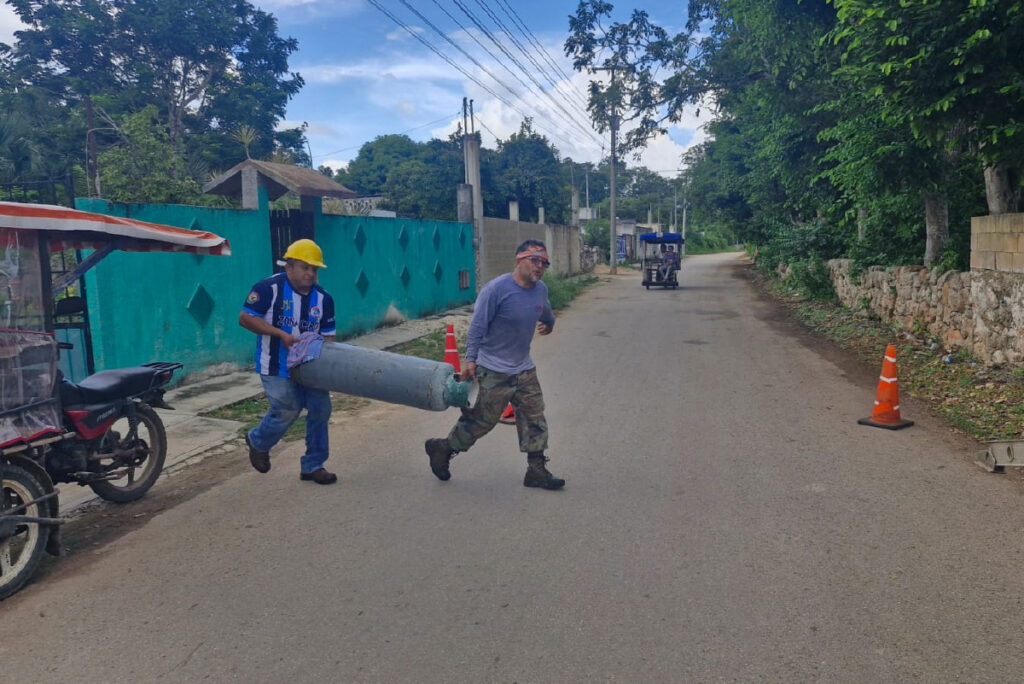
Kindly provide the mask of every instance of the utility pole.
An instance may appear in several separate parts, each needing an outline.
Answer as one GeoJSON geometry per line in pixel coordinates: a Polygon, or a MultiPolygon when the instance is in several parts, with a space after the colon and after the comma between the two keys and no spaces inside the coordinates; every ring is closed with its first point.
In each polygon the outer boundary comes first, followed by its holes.
{"type": "Polygon", "coordinates": [[[617,93],[615,86],[615,66],[606,66],[604,67],[591,67],[595,71],[606,71],[610,72],[611,82],[608,91],[612,99],[610,118],[610,132],[611,136],[610,153],[611,158],[610,171],[610,247],[609,263],[611,275],[617,274],[617,227],[616,204],[616,138],[618,126],[616,102],[617,93]]]}
{"type": "Polygon", "coordinates": [[[678,230],[677,212],[678,206],[678,189],[674,187],[673,194],[673,205],[672,232],[677,232],[678,230]]]}
{"type": "MultiPolygon", "coordinates": [[[[612,108],[610,132],[611,136],[610,153],[611,157],[610,174],[610,274],[617,275],[617,225],[616,202],[616,149],[617,117],[616,110],[613,103],[612,108]]],[[[612,80],[614,85],[614,70],[612,70],[612,80]]]]}

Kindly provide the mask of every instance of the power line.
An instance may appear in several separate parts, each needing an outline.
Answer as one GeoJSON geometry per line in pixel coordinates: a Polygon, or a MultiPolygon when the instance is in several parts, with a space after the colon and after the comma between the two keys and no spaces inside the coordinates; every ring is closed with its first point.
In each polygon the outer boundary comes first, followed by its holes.
{"type": "MultiPolygon", "coordinates": [[[[485,0],[476,0],[477,4],[485,11],[492,20],[506,35],[519,50],[544,77],[551,86],[557,90],[557,85],[556,81],[545,68],[540,65],[531,55],[529,51],[524,47],[495,13],[490,9],[485,0]]],[[[577,103],[572,102],[584,116],[589,119],[585,105],[581,107],[577,103]]],[[[571,89],[569,94],[575,94],[571,89]]],[[[506,10],[506,15],[511,17],[506,10]]],[[[543,53],[543,47],[539,52],[543,53]]]]}
{"type": "MultiPolygon", "coordinates": [[[[446,9],[440,4],[439,0],[432,0],[433,3],[467,35],[487,54],[493,57],[493,53],[463,24],[446,9]]],[[[521,84],[527,91],[532,91],[531,86],[526,83],[517,73],[513,71],[501,60],[497,60],[499,64],[521,84]]],[[[593,132],[578,124],[585,134],[593,136],[593,132]]],[[[550,99],[554,100],[547,92],[541,91],[550,99]]]]}
{"type": "MultiPolygon", "coordinates": [[[[453,0],[455,4],[490,41],[524,73],[542,92],[544,89],[515,56],[511,54],[505,46],[495,38],[491,31],[481,23],[480,19],[460,0],[453,0]]],[[[571,121],[581,128],[583,128],[581,124],[555,100],[551,98],[566,117],[571,121]]],[[[599,137],[591,131],[587,129],[583,129],[591,136],[593,140],[598,141],[599,137]]]]}
{"type": "MultiPolygon", "coordinates": [[[[407,32],[414,38],[441,58],[471,81],[498,100],[525,118],[532,118],[518,107],[501,96],[476,78],[446,55],[388,10],[377,0],[368,0],[373,6],[407,32]]],[[[553,137],[564,140],[560,134],[545,127],[538,122],[538,126],[549,132],[553,137]]]]}
{"type": "MultiPolygon", "coordinates": [[[[455,3],[506,56],[513,61],[516,65],[540,90],[546,94],[546,90],[525,66],[515,57],[506,48],[480,21],[460,0],[454,0],[455,3]]],[[[510,38],[512,42],[541,73],[543,70],[524,49],[518,41],[507,29],[487,5],[480,0],[476,0],[478,4],[496,25],[500,29],[510,38]]],[[[572,120],[573,116],[553,98],[549,94],[548,96],[565,115],[572,120]]],[[[589,121],[590,116],[580,109],[580,113],[584,119],[589,121]]]]}
{"type": "MultiPolygon", "coordinates": [[[[564,81],[571,82],[571,77],[564,72],[550,56],[537,39],[533,33],[525,24],[516,12],[508,3],[506,0],[497,0],[500,6],[528,40],[536,47],[537,51],[545,60],[560,76],[564,81]]],[[[570,93],[578,97],[578,93],[570,87],[570,93]]]]}
{"type": "MultiPolygon", "coordinates": [[[[517,93],[459,45],[450,38],[433,23],[421,13],[412,6],[408,0],[400,0],[403,4],[427,25],[451,45],[465,56],[498,84],[515,97],[521,98],[521,95],[517,93]]],[[[586,134],[591,133],[578,122],[573,121],[576,126],[586,134]]],[[[558,103],[548,94],[549,99],[558,107],[558,103]]],[[[521,83],[529,90],[528,86],[520,80],[521,83]]]]}

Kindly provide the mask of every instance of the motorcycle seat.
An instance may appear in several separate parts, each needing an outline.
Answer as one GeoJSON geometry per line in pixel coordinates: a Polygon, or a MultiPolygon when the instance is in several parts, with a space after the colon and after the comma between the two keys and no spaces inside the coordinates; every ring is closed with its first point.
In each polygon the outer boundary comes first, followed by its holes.
{"type": "Polygon", "coordinates": [[[153,367],[138,366],[132,367],[100,371],[75,384],[66,380],[61,384],[60,391],[61,402],[65,406],[100,403],[141,394],[155,385],[154,379],[161,371],[153,367]]]}

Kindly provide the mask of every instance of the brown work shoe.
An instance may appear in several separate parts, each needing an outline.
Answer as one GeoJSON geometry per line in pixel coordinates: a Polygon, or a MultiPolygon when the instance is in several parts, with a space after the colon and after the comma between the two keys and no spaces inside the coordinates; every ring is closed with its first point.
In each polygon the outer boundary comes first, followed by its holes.
{"type": "Polygon", "coordinates": [[[449,480],[451,476],[449,468],[449,464],[454,452],[446,439],[438,438],[432,438],[425,441],[425,450],[429,458],[430,467],[434,475],[439,479],[443,481],[449,480]]]}
{"type": "Polygon", "coordinates": [[[300,473],[300,479],[304,481],[312,481],[318,484],[325,485],[332,484],[337,481],[337,476],[323,468],[321,468],[311,473],[300,473]]]}
{"type": "Polygon", "coordinates": [[[253,446],[247,433],[245,437],[245,441],[249,450],[249,459],[251,464],[254,469],[261,473],[267,473],[271,468],[270,457],[268,451],[259,451],[253,446]]]}

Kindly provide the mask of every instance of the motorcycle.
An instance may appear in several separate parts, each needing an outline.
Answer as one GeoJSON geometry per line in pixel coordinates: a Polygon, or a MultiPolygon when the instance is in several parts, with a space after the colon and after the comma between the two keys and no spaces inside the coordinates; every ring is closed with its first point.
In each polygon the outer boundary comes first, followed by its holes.
{"type": "MultiPolygon", "coordinates": [[[[57,372],[56,396],[50,401],[36,399],[15,409],[22,424],[36,425],[48,423],[55,407],[59,406],[60,425],[56,428],[48,426],[26,438],[17,438],[0,445],[0,600],[16,592],[35,571],[44,552],[61,556],[56,483],[73,483],[91,488],[100,498],[117,503],[133,502],[145,495],[161,474],[167,451],[166,431],[156,408],[170,409],[162,396],[181,362],[155,362],[140,366],[97,372],[75,385],[57,372]]],[[[50,373],[40,371],[40,365],[48,365],[45,358],[46,340],[30,339],[47,333],[0,330],[0,336],[15,336],[20,342],[20,358],[34,357],[35,363],[23,364],[13,375],[20,373],[22,389],[41,386],[50,373]]]]}
{"type": "Polygon", "coordinates": [[[114,250],[190,252],[196,254],[231,255],[228,241],[215,234],[53,206],[0,202],[0,601],[19,590],[31,576],[45,554],[62,555],[58,482],[90,487],[101,498],[121,504],[139,499],[153,486],[162,471],[167,451],[166,431],[156,408],[169,408],[162,398],[181,362],[159,362],[93,373],[76,384],[63,377],[58,369],[59,344],[54,333],[55,293],[62,293],[81,279],[84,273],[114,250]],[[50,281],[53,250],[95,250],[72,270],[50,281]]]}

